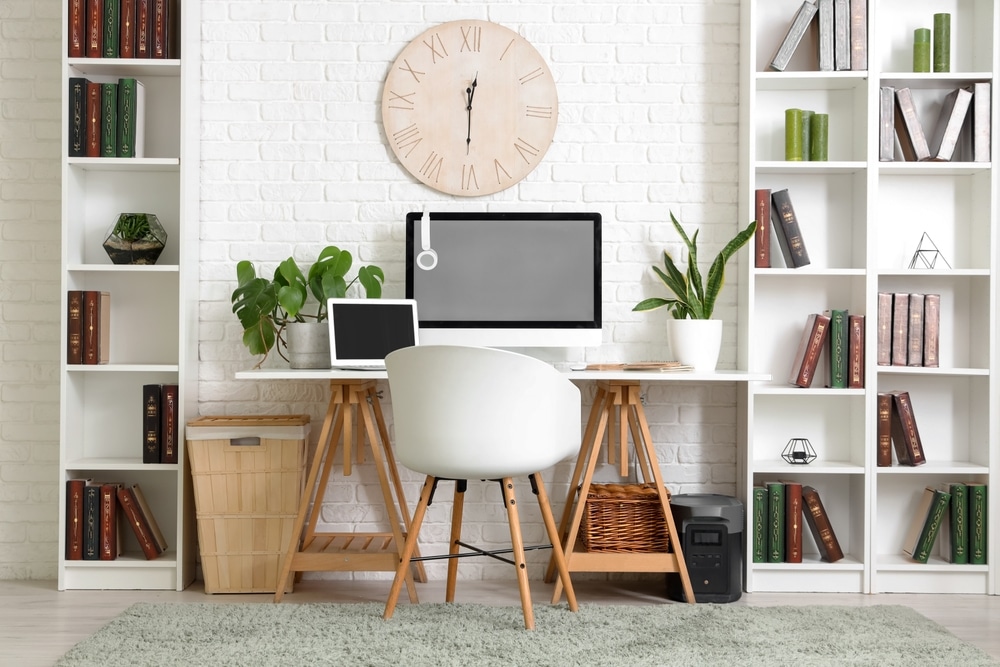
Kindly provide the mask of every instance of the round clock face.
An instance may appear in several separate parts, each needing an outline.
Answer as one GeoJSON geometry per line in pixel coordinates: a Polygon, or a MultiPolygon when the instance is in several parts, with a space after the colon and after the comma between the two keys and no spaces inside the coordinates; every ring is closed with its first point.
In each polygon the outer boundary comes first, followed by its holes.
{"type": "Polygon", "coordinates": [[[556,128],[558,105],[555,83],[548,66],[536,49],[517,33],[495,23],[476,20],[446,22],[424,32],[407,45],[389,69],[383,89],[382,118],[388,143],[399,161],[416,179],[437,190],[459,196],[476,196],[492,194],[512,186],[529,174],[540,162],[551,143],[556,128]]]}

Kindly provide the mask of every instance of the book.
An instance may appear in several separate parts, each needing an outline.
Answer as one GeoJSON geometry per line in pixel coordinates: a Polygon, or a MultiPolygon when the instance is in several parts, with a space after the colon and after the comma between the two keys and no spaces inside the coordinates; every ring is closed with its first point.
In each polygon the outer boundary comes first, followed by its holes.
{"type": "Polygon", "coordinates": [[[903,553],[915,561],[921,563],[927,563],[932,552],[934,544],[949,506],[950,494],[928,485],[924,489],[919,502],[913,514],[909,528],[904,538],[903,553]]]}
{"type": "Polygon", "coordinates": [[[69,126],[68,144],[69,144],[68,157],[85,157],[87,140],[86,101],[86,89],[87,79],[82,77],[70,77],[69,82],[69,108],[68,112],[69,126]]]}
{"type": "Polygon", "coordinates": [[[971,112],[972,160],[976,162],[989,162],[991,158],[991,121],[990,117],[991,109],[991,82],[978,82],[970,85],[973,95],[971,107],[971,112]]]}
{"type": "Polygon", "coordinates": [[[120,0],[120,26],[119,49],[121,58],[135,58],[136,34],[136,0],[120,0]]]}
{"type": "Polygon", "coordinates": [[[100,486],[100,545],[99,560],[115,560],[119,554],[118,531],[117,494],[118,484],[112,483],[105,483],[100,486]]]}
{"type": "Polygon", "coordinates": [[[92,365],[109,363],[110,339],[110,293],[96,290],[83,290],[83,333],[82,337],[83,349],[83,363],[92,365]]]}
{"type": "Polygon", "coordinates": [[[151,32],[152,0],[136,0],[136,35],[135,58],[150,58],[152,41],[151,32]]]}
{"type": "Polygon", "coordinates": [[[891,365],[906,366],[908,357],[909,293],[892,293],[891,341],[891,365]]]}
{"type": "Polygon", "coordinates": [[[810,387],[814,379],[821,353],[827,341],[830,322],[830,317],[820,313],[811,313],[807,318],[805,327],[800,338],[799,346],[793,361],[789,383],[804,388],[810,387]]]}
{"type": "Polygon", "coordinates": [[[892,463],[892,440],[891,425],[893,405],[893,395],[888,392],[878,392],[877,399],[876,432],[877,436],[876,445],[876,467],[890,467],[892,463]]]}
{"type": "Polygon", "coordinates": [[[142,389],[143,415],[142,419],[143,431],[142,460],[144,464],[160,463],[161,457],[161,418],[160,414],[161,398],[161,384],[144,384],[142,389]]]}
{"type": "Polygon", "coordinates": [[[828,340],[829,356],[829,387],[834,388],[848,388],[848,346],[849,342],[848,329],[848,311],[844,309],[831,309],[823,312],[830,318],[828,340]]]}
{"type": "Polygon", "coordinates": [[[86,0],[69,0],[68,15],[68,58],[79,58],[84,57],[85,53],[86,27],[86,0]]]}
{"type": "Polygon", "coordinates": [[[802,484],[795,482],[785,482],[784,486],[785,500],[785,562],[792,563],[802,563],[803,532],[802,519],[803,515],[802,484]]]}
{"type": "Polygon", "coordinates": [[[930,150],[917,113],[911,90],[907,88],[900,88],[895,91],[896,99],[895,103],[894,126],[904,160],[909,161],[919,161],[928,159],[930,155],[930,150]]]}
{"type": "Polygon", "coordinates": [[[968,487],[964,482],[949,482],[939,485],[939,489],[950,494],[949,512],[945,515],[939,534],[940,554],[943,560],[956,564],[968,564],[969,536],[968,532],[969,510],[968,487]]]}
{"type": "Polygon", "coordinates": [[[817,58],[819,71],[835,71],[835,35],[834,0],[817,0],[816,20],[817,24],[817,58]]]}
{"type": "Polygon", "coordinates": [[[850,0],[834,0],[834,53],[835,71],[851,70],[851,19],[850,0]]]}
{"type": "Polygon", "coordinates": [[[178,415],[178,384],[166,384],[161,386],[160,401],[160,463],[173,464],[178,463],[178,425],[177,421],[178,415]]]}
{"type": "Polygon", "coordinates": [[[988,510],[987,485],[980,483],[968,483],[969,507],[969,564],[987,564],[986,550],[988,545],[988,510]]]}
{"type": "Polygon", "coordinates": [[[85,52],[84,56],[90,58],[100,58],[103,54],[103,8],[104,0],[86,0],[86,16],[85,20],[86,34],[85,52]]]}
{"type": "Polygon", "coordinates": [[[176,11],[172,0],[152,0],[152,9],[150,18],[151,50],[150,57],[158,59],[164,59],[176,57],[174,53],[174,24],[176,11]]]}
{"type": "Polygon", "coordinates": [[[929,141],[930,160],[937,161],[951,161],[956,152],[974,93],[962,88],[958,88],[949,93],[945,97],[933,132],[929,141]]]}
{"type": "Polygon", "coordinates": [[[767,561],[774,563],[785,562],[785,518],[786,514],[784,486],[784,482],[767,482],[763,485],[768,489],[768,508],[767,529],[768,533],[767,546],[767,561]]]}
{"type": "Polygon", "coordinates": [[[881,86],[879,101],[879,161],[894,161],[895,135],[895,89],[891,86],[881,86]]]}
{"type": "Polygon", "coordinates": [[[97,82],[88,82],[86,88],[86,146],[85,157],[100,157],[101,153],[102,108],[101,104],[102,98],[102,84],[97,82]]]}
{"type": "Polygon", "coordinates": [[[83,560],[100,560],[100,487],[88,482],[84,488],[83,533],[83,560]]]}
{"type": "Polygon", "coordinates": [[[768,518],[768,489],[763,486],[754,486],[752,490],[752,512],[753,547],[752,558],[755,563],[767,562],[768,518]]]}
{"type": "Polygon", "coordinates": [[[67,364],[83,364],[83,290],[68,290],[67,295],[67,364]]]}
{"type": "Polygon", "coordinates": [[[84,529],[84,490],[86,482],[82,479],[68,479],[66,483],[66,521],[65,554],[66,560],[83,560],[84,529]]]}
{"type": "Polygon", "coordinates": [[[886,366],[891,365],[891,326],[893,309],[892,308],[892,294],[888,292],[878,292],[877,297],[876,361],[877,365],[886,366]]]}
{"type": "Polygon", "coordinates": [[[117,124],[118,88],[117,83],[102,83],[101,106],[101,157],[117,157],[118,152],[117,141],[117,124]]]}
{"type": "Polygon", "coordinates": [[[924,294],[910,293],[908,300],[908,311],[906,365],[918,367],[923,365],[924,337],[924,324],[923,320],[924,312],[924,294]]]}
{"type": "Polygon", "coordinates": [[[131,77],[126,77],[118,79],[118,106],[116,132],[118,136],[117,141],[117,149],[119,157],[135,158],[144,156],[145,98],[145,88],[141,81],[131,77]]]}
{"type": "Polygon", "coordinates": [[[910,396],[907,391],[893,391],[893,409],[891,413],[891,428],[892,440],[897,459],[901,465],[916,466],[924,464],[926,460],[910,396]]]}
{"type": "Polygon", "coordinates": [[[103,25],[102,48],[103,57],[108,58],[117,58],[120,54],[119,50],[120,30],[119,24],[120,12],[119,0],[104,0],[103,15],[103,25]]]}
{"type": "Polygon", "coordinates": [[[802,4],[797,11],[790,24],[785,36],[771,60],[770,65],[772,70],[782,71],[786,68],[793,54],[817,12],[817,6],[810,0],[804,0],[802,4]]]}
{"type": "Polygon", "coordinates": [[[161,552],[141,511],[130,487],[122,485],[118,485],[116,490],[117,498],[126,522],[131,528],[146,559],[153,560],[157,558],[161,552]]]}
{"type": "Polygon", "coordinates": [[[940,294],[924,294],[924,311],[923,324],[924,328],[923,341],[923,367],[939,367],[940,308],[940,294]]]}
{"type": "Polygon", "coordinates": [[[831,563],[842,559],[844,555],[832,525],[818,492],[813,486],[803,485],[802,494],[805,520],[817,546],[821,559],[831,563]]]}
{"type": "Polygon", "coordinates": [[[850,0],[850,15],[851,70],[858,71],[867,71],[867,0],[850,0]]]}
{"type": "Polygon", "coordinates": [[[771,268],[770,254],[771,234],[771,190],[765,188],[755,189],[755,219],[757,224],[755,230],[755,268],[771,268]]]}
{"type": "Polygon", "coordinates": [[[773,229],[787,268],[798,268],[811,264],[804,242],[799,221],[793,206],[787,188],[772,192],[772,205],[771,212],[773,229]]]}
{"type": "Polygon", "coordinates": [[[848,388],[864,388],[865,384],[865,315],[848,315],[848,388]]]}
{"type": "Polygon", "coordinates": [[[138,483],[134,483],[129,487],[146,522],[161,553],[166,551],[168,547],[168,543],[164,534],[157,521],[147,500],[138,483]]]}

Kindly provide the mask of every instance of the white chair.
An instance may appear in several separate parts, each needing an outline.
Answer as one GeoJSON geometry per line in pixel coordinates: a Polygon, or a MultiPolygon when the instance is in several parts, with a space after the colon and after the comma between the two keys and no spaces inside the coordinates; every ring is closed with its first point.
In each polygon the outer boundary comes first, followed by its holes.
{"type": "Polygon", "coordinates": [[[540,472],[578,452],[581,440],[581,405],[579,388],[548,364],[524,355],[494,349],[459,346],[418,346],[397,350],[386,357],[395,436],[396,458],[402,465],[427,476],[405,542],[401,559],[385,608],[384,619],[392,616],[416,546],[420,526],[440,480],[455,480],[455,490],[450,543],[448,557],[446,602],[454,602],[458,556],[489,555],[515,565],[526,629],[534,629],[534,620],[513,478],[527,476],[537,497],[559,575],[572,612],[578,609],[558,532],[540,472]],[[499,481],[511,531],[511,560],[461,542],[464,493],[469,479],[499,481]],[[460,554],[460,547],[472,550],[460,554]]]}

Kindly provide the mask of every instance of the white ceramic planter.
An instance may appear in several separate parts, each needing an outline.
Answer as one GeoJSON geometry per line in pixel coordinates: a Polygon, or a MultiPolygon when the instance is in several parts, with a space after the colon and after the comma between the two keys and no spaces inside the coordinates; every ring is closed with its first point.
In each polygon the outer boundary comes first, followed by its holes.
{"type": "Polygon", "coordinates": [[[721,347],[723,324],[722,320],[669,319],[667,325],[668,337],[674,359],[686,365],[692,366],[695,371],[710,372],[715,371],[721,347]]]}

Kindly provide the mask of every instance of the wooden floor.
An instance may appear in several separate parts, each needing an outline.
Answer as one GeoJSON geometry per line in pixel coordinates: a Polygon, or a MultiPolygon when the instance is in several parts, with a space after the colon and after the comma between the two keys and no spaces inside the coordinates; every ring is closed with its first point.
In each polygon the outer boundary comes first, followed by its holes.
{"type": "MultiPolygon", "coordinates": [[[[34,581],[0,581],[0,664],[24,667],[48,666],[76,643],[90,635],[132,603],[140,601],[155,602],[272,603],[272,596],[260,594],[226,595],[205,595],[199,582],[182,592],[144,591],[57,591],[54,582],[34,581]]],[[[860,606],[880,604],[899,604],[909,606],[1000,660],[1000,596],[889,594],[872,595],[850,594],[820,594],[747,593],[732,604],[762,606],[823,604],[860,606]]],[[[294,592],[285,596],[284,600],[291,603],[322,602],[384,602],[389,589],[390,581],[326,581],[308,580],[296,585],[294,592]]],[[[641,582],[615,583],[574,581],[580,604],[679,604],[665,599],[656,585],[641,582]]],[[[513,581],[459,581],[456,601],[519,606],[517,587],[513,581]]],[[[434,581],[417,586],[422,602],[443,602],[444,582],[434,581]]],[[[534,604],[547,604],[551,594],[551,586],[533,581],[534,604]]],[[[405,594],[399,604],[407,604],[405,594]]]]}

